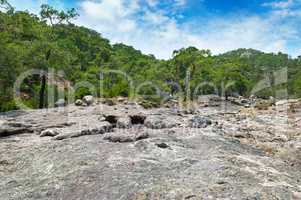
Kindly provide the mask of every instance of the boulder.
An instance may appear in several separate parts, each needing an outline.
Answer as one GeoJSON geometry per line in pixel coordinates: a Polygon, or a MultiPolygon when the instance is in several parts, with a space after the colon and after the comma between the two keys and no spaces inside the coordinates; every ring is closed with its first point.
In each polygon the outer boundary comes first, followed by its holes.
{"type": "Polygon", "coordinates": [[[122,128],[126,129],[127,128],[131,128],[132,125],[131,120],[129,117],[122,117],[118,119],[116,125],[117,128],[122,128]]]}
{"type": "Polygon", "coordinates": [[[149,137],[149,134],[147,132],[141,131],[143,132],[129,133],[121,132],[113,133],[109,133],[105,135],[104,140],[107,140],[111,142],[120,142],[118,143],[134,142],[140,140],[145,139],[149,137]]]}
{"type": "Polygon", "coordinates": [[[69,138],[74,138],[83,136],[88,135],[94,135],[103,134],[107,132],[109,132],[113,130],[113,125],[106,121],[102,122],[100,122],[96,124],[94,124],[90,127],[83,127],[82,129],[78,129],[66,130],[60,134],[54,137],[55,140],[61,140],[69,138]]]}
{"type": "Polygon", "coordinates": [[[81,100],[79,99],[75,101],[75,105],[78,106],[83,106],[84,102],[81,100]]]}
{"type": "Polygon", "coordinates": [[[204,128],[212,124],[212,122],[209,118],[201,116],[195,116],[191,119],[190,119],[189,123],[189,127],[194,128],[204,128]]]}
{"type": "Polygon", "coordinates": [[[170,120],[163,116],[157,115],[153,115],[149,116],[145,119],[144,124],[147,128],[156,129],[158,129],[171,128],[176,126],[176,123],[171,120],[170,120]]]}
{"type": "Polygon", "coordinates": [[[55,103],[55,107],[62,107],[66,106],[66,101],[64,99],[60,99],[55,103]]]}
{"type": "Polygon", "coordinates": [[[45,130],[40,133],[40,137],[44,137],[49,136],[50,137],[54,137],[60,134],[61,132],[57,129],[47,129],[45,130]]]}
{"type": "Polygon", "coordinates": [[[83,102],[89,106],[93,104],[94,102],[94,97],[91,95],[86,95],[88,96],[84,96],[82,100],[83,100],[83,102]]]}

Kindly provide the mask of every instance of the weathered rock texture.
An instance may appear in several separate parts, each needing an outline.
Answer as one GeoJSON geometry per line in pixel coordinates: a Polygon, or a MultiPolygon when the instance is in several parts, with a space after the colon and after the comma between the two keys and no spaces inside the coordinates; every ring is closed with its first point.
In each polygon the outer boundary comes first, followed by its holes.
{"type": "Polygon", "coordinates": [[[126,104],[108,105],[102,104],[85,107],[70,106],[46,110],[21,111],[6,113],[0,116],[0,199],[53,199],[126,200],[187,199],[191,200],[212,199],[299,199],[301,191],[301,115],[298,105],[294,101],[294,112],[284,112],[280,104],[265,110],[258,110],[235,105],[217,106],[212,107],[207,105],[192,112],[188,112],[172,108],[161,108],[146,110],[136,104],[126,104]]]}

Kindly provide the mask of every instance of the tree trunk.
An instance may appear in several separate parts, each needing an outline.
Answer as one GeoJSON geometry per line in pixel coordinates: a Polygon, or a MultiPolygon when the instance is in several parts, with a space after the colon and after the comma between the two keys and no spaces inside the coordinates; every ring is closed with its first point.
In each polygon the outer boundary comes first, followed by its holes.
{"type": "MultiPolygon", "coordinates": [[[[46,74],[43,74],[41,80],[40,98],[39,99],[39,107],[40,109],[44,108],[44,102],[46,87],[46,74]]],[[[46,63],[49,59],[51,54],[51,50],[48,50],[45,57],[46,63]]]]}
{"type": "Polygon", "coordinates": [[[44,108],[44,101],[46,86],[46,76],[47,75],[43,74],[41,79],[41,83],[40,96],[39,107],[40,109],[44,108]]]}

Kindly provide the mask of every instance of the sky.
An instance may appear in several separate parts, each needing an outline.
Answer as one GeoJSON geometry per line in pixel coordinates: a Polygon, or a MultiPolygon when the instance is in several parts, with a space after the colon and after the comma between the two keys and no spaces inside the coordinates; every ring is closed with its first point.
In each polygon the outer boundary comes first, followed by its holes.
{"type": "Polygon", "coordinates": [[[26,10],[38,14],[40,5],[45,3],[53,6],[58,9],[76,8],[80,15],[74,22],[75,24],[87,27],[96,30],[113,43],[122,43],[130,45],[146,54],[152,54],[161,59],[167,59],[171,57],[173,51],[185,47],[194,46],[200,49],[209,49],[214,54],[218,54],[240,48],[251,48],[267,52],[280,52],[287,53],[293,57],[301,55],[301,0],[71,0],[8,0],[17,10],[26,10]]]}

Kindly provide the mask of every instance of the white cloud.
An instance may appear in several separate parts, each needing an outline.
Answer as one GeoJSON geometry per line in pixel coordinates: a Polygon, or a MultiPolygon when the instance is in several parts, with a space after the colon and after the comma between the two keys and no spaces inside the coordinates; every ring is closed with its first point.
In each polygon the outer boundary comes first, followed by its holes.
{"type": "Polygon", "coordinates": [[[133,13],[137,10],[139,6],[138,7],[137,1],[131,1],[131,3],[127,4],[122,0],[103,0],[98,2],[94,1],[83,1],[81,4],[80,16],[81,16],[77,22],[82,25],[86,25],[91,26],[101,32],[118,32],[121,34],[125,32],[133,31],[136,27],[136,21],[132,17],[133,13]]]}
{"type": "Polygon", "coordinates": [[[264,5],[262,6],[266,6],[271,7],[275,9],[286,9],[290,7],[294,4],[294,0],[287,0],[283,1],[276,1],[262,4],[264,5]]]}
{"type": "Polygon", "coordinates": [[[206,26],[201,29],[205,30],[197,32],[197,24],[178,24],[177,20],[167,15],[159,9],[155,11],[151,11],[139,5],[130,10],[124,3],[125,0],[103,0],[97,3],[88,1],[82,2],[81,24],[86,25],[99,31],[114,42],[121,42],[131,45],[147,54],[153,54],[160,58],[166,59],[171,57],[173,50],[179,49],[183,47],[195,46],[201,49],[210,49],[215,54],[239,48],[253,48],[269,52],[288,51],[286,44],[287,38],[294,34],[290,26],[277,24],[277,19],[274,19],[270,16],[266,18],[256,16],[250,17],[242,16],[244,17],[235,16],[225,19],[222,18],[209,21],[206,26]]]}

